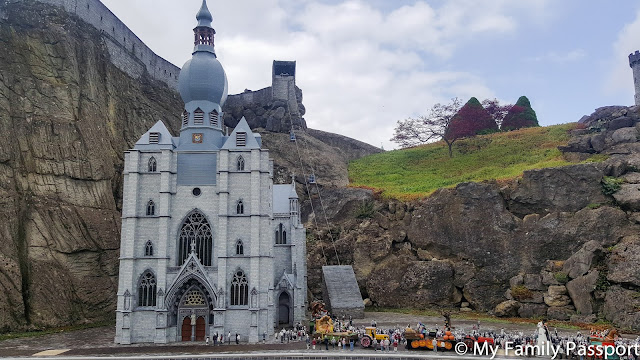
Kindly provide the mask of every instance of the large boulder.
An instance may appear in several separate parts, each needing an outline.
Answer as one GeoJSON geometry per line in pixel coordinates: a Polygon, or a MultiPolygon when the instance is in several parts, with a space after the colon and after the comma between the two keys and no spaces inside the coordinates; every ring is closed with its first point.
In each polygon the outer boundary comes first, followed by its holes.
{"type": "Polygon", "coordinates": [[[612,321],[615,326],[629,328],[636,331],[640,330],[640,298],[637,291],[625,289],[617,284],[609,288],[606,293],[603,311],[606,319],[612,321]]]}
{"type": "Polygon", "coordinates": [[[551,307],[563,307],[568,305],[572,303],[571,302],[570,298],[566,295],[557,295],[545,294],[544,297],[544,303],[551,307]]]}
{"type": "Polygon", "coordinates": [[[518,316],[525,318],[531,318],[544,317],[547,313],[547,306],[543,304],[530,304],[521,304],[518,310],[518,316]]]}
{"type": "Polygon", "coordinates": [[[522,304],[514,300],[508,300],[503,302],[502,302],[497,305],[494,310],[494,314],[499,317],[514,317],[518,315],[518,310],[522,304]]]}
{"type": "Polygon", "coordinates": [[[640,184],[631,183],[633,184],[622,184],[619,190],[612,195],[616,201],[622,208],[633,211],[640,211],[640,184]]]}
{"type": "Polygon", "coordinates": [[[638,133],[635,127],[624,127],[616,130],[612,133],[610,139],[609,138],[606,145],[611,146],[622,143],[632,143],[637,141],[638,133]]]}
{"type": "Polygon", "coordinates": [[[583,245],[583,247],[568,259],[564,262],[563,271],[571,278],[576,278],[587,273],[591,267],[592,263],[596,256],[603,251],[599,242],[592,240],[583,245]]]}
{"type": "Polygon", "coordinates": [[[609,281],[617,283],[630,284],[634,286],[640,286],[640,235],[632,235],[624,238],[620,243],[613,247],[612,251],[608,259],[608,265],[609,269],[607,277],[609,281]]]}
{"type": "Polygon", "coordinates": [[[550,285],[548,289],[548,294],[551,296],[565,295],[567,294],[567,290],[566,286],[562,285],[550,285]]]}
{"type": "Polygon", "coordinates": [[[564,321],[570,320],[571,316],[575,314],[575,310],[569,306],[555,306],[548,308],[547,313],[548,318],[555,320],[559,320],[564,321]]]}
{"type": "Polygon", "coordinates": [[[593,300],[591,294],[595,289],[599,276],[599,272],[596,270],[592,270],[587,275],[581,276],[568,282],[566,288],[578,313],[582,315],[589,315],[593,313],[593,300]]]}
{"type": "Polygon", "coordinates": [[[601,182],[603,174],[596,164],[579,164],[578,165],[525,171],[515,190],[510,194],[509,205],[511,212],[521,216],[533,213],[542,214],[559,211],[569,212],[575,212],[592,203],[606,203],[607,199],[602,193],[601,182]]]}
{"type": "Polygon", "coordinates": [[[505,203],[497,187],[493,184],[463,183],[452,189],[439,189],[431,196],[422,201],[412,214],[411,226],[407,229],[407,235],[414,248],[429,249],[430,254],[440,259],[447,258],[467,259],[477,271],[471,272],[465,271],[473,277],[466,276],[463,290],[467,299],[475,309],[483,311],[491,310],[502,300],[510,278],[518,273],[520,256],[508,250],[525,240],[519,237],[513,238],[511,233],[516,230],[519,221],[506,208],[505,203]]]}
{"type": "Polygon", "coordinates": [[[541,274],[525,274],[523,283],[526,288],[532,290],[545,290],[546,288],[542,283],[542,279],[540,275],[541,274]]]}
{"type": "Polygon", "coordinates": [[[367,289],[372,301],[380,306],[393,307],[411,307],[417,304],[422,306],[433,305],[446,305],[461,302],[462,295],[453,284],[453,267],[449,262],[439,261],[401,261],[405,259],[392,257],[378,266],[375,272],[371,274],[367,282],[367,289]]]}

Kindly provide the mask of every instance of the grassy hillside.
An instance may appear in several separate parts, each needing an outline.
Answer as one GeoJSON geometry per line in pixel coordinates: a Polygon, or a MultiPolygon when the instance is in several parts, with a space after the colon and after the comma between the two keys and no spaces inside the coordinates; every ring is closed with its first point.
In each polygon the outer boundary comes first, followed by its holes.
{"type": "Polygon", "coordinates": [[[365,157],[351,162],[349,168],[350,185],[356,187],[364,187],[382,190],[383,196],[407,200],[425,196],[442,187],[450,187],[462,182],[513,178],[521,175],[523,171],[531,169],[560,166],[569,164],[562,157],[556,146],[567,144],[568,138],[568,130],[573,129],[576,123],[532,128],[483,136],[457,141],[454,145],[454,158],[449,158],[446,145],[442,142],[434,143],[408,149],[391,151],[365,157]]]}

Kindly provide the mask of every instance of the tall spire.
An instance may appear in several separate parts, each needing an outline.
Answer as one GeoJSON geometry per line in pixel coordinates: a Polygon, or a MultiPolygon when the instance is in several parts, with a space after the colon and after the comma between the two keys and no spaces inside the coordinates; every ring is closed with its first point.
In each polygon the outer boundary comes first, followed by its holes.
{"type": "Polygon", "coordinates": [[[203,0],[202,5],[199,11],[196,16],[196,18],[198,21],[198,27],[204,26],[205,27],[211,27],[211,24],[213,20],[212,16],[207,6],[206,0],[203,0]]]}
{"type": "Polygon", "coordinates": [[[206,0],[203,0],[202,5],[196,16],[198,22],[197,27],[193,29],[194,33],[194,52],[201,51],[207,51],[215,54],[214,47],[214,36],[216,32],[212,27],[213,18],[207,6],[206,0]]]}

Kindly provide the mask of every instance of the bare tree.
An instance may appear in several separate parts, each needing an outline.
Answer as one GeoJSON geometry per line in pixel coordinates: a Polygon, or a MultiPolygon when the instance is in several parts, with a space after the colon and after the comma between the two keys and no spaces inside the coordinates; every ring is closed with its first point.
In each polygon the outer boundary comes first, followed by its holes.
{"type": "Polygon", "coordinates": [[[495,121],[500,128],[501,125],[506,116],[514,105],[510,104],[501,105],[498,99],[494,98],[495,99],[486,99],[482,101],[482,105],[489,113],[495,121]]]}
{"type": "Polygon", "coordinates": [[[397,143],[404,148],[439,140],[444,140],[448,147],[449,155],[452,158],[452,147],[455,141],[460,138],[450,131],[450,126],[451,122],[462,106],[461,102],[457,97],[451,99],[451,103],[443,104],[438,103],[433,106],[427,116],[421,116],[398,121],[394,135],[390,140],[397,143]]]}

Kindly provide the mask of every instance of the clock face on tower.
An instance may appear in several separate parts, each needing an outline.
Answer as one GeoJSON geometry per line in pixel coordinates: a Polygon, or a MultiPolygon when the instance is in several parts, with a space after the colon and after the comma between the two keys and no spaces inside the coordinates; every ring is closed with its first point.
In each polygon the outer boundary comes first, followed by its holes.
{"type": "Polygon", "coordinates": [[[192,142],[195,143],[202,143],[203,138],[203,134],[201,133],[196,133],[192,134],[192,142]]]}

